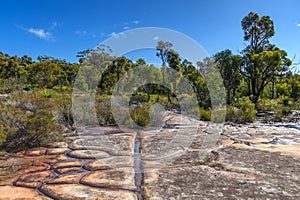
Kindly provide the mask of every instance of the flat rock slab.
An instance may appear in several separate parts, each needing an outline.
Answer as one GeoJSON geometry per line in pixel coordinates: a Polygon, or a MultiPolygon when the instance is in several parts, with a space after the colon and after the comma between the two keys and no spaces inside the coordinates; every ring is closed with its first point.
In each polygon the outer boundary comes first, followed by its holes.
{"type": "Polygon", "coordinates": [[[46,164],[38,166],[34,166],[27,168],[28,169],[24,170],[24,173],[30,173],[44,171],[50,169],[50,166],[48,165],[44,165],[46,164]]]}
{"type": "MultiPolygon", "coordinates": [[[[246,181],[240,177],[245,177],[237,173],[231,173],[235,176],[229,176],[228,174],[224,174],[212,168],[208,168],[204,166],[196,166],[192,167],[184,167],[169,169],[165,169],[155,170],[151,172],[149,171],[145,173],[145,185],[144,189],[147,199],[157,199],[161,200],[168,199],[184,199],[188,200],[209,199],[222,199],[225,197],[229,199],[245,199],[249,198],[258,199],[265,199],[265,194],[261,194],[257,186],[265,185],[262,183],[258,184],[253,181],[246,181]]],[[[275,194],[272,199],[277,196],[275,194]]],[[[273,196],[271,195],[267,197],[273,196]]]]}
{"type": "Polygon", "coordinates": [[[26,150],[24,154],[24,155],[31,156],[38,156],[45,155],[47,150],[47,148],[34,148],[32,149],[26,150]]]}
{"type": "Polygon", "coordinates": [[[83,172],[84,170],[80,167],[68,167],[66,168],[60,168],[55,170],[55,172],[59,173],[60,174],[65,174],[77,172],[83,172]]]}
{"type": "Polygon", "coordinates": [[[57,169],[60,168],[77,167],[81,167],[82,163],[82,161],[78,160],[74,160],[72,161],[67,161],[56,163],[57,164],[53,165],[53,168],[57,169]]]}
{"type": "Polygon", "coordinates": [[[97,170],[101,170],[115,168],[129,167],[133,167],[133,157],[129,156],[112,156],[112,157],[100,159],[95,160],[90,162],[84,166],[84,168],[92,171],[97,170]]]}
{"type": "Polygon", "coordinates": [[[0,199],[3,200],[42,200],[50,200],[50,198],[43,196],[42,196],[33,190],[27,188],[8,186],[0,186],[0,199]]]}
{"type": "Polygon", "coordinates": [[[20,176],[15,184],[15,185],[20,186],[26,187],[35,188],[42,182],[46,180],[48,178],[54,176],[54,174],[50,171],[43,171],[41,172],[37,172],[24,174],[20,176]]]}
{"type": "Polygon", "coordinates": [[[75,150],[70,152],[69,151],[68,156],[69,156],[73,158],[82,159],[96,159],[105,158],[110,156],[107,152],[94,150],[75,150]]]}
{"type": "Polygon", "coordinates": [[[47,155],[50,155],[63,154],[71,150],[67,148],[48,148],[46,152],[47,155]]]}
{"type": "Polygon", "coordinates": [[[45,157],[42,157],[40,160],[41,163],[44,163],[52,165],[53,164],[63,161],[68,160],[68,157],[67,156],[63,154],[58,154],[60,155],[53,155],[45,157]]]}
{"type": "Polygon", "coordinates": [[[134,135],[132,134],[128,134],[122,133],[124,134],[119,134],[105,135],[90,137],[92,136],[83,136],[79,139],[78,139],[71,143],[70,148],[77,150],[86,149],[96,150],[100,150],[108,152],[113,155],[133,155],[134,151],[134,135]]]}
{"type": "Polygon", "coordinates": [[[54,148],[67,148],[68,146],[67,142],[54,142],[52,143],[47,146],[54,148]]]}
{"type": "Polygon", "coordinates": [[[48,182],[48,184],[78,184],[78,183],[80,179],[83,174],[84,173],[75,173],[73,174],[61,175],[56,178],[53,179],[48,182]]]}
{"type": "Polygon", "coordinates": [[[53,198],[57,199],[72,200],[126,200],[135,200],[137,199],[136,195],[132,192],[120,190],[113,190],[98,188],[94,188],[87,186],[80,185],[74,184],[62,184],[60,185],[46,185],[42,187],[41,188],[41,192],[42,191],[53,198]]]}
{"type": "Polygon", "coordinates": [[[86,175],[81,179],[81,183],[95,187],[103,187],[123,189],[133,190],[136,189],[134,183],[134,173],[132,168],[123,168],[119,169],[114,169],[91,172],[86,175]]]}
{"type": "Polygon", "coordinates": [[[299,180],[300,168],[299,158],[281,154],[283,153],[262,151],[254,149],[246,149],[229,146],[225,148],[217,150],[215,158],[209,160],[209,162],[196,165],[187,165],[181,166],[171,165],[167,168],[147,169],[144,174],[145,182],[144,189],[147,199],[190,199],[194,200],[203,199],[300,199],[300,182],[299,180]]]}

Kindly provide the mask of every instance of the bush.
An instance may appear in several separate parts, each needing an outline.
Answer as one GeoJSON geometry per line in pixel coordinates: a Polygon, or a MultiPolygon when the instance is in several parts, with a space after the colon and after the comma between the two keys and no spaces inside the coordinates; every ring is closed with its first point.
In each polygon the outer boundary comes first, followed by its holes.
{"type": "Polygon", "coordinates": [[[280,106],[279,105],[277,100],[273,99],[260,99],[258,103],[258,106],[260,110],[265,111],[273,111],[278,110],[280,106]]]}
{"type": "Polygon", "coordinates": [[[211,119],[211,110],[206,110],[202,108],[199,108],[200,116],[200,120],[206,121],[210,121],[211,119]]]}
{"type": "Polygon", "coordinates": [[[116,123],[113,117],[112,111],[111,108],[111,96],[105,95],[100,95],[102,96],[97,95],[96,98],[96,111],[97,119],[100,125],[115,125],[116,123]]]}
{"type": "Polygon", "coordinates": [[[61,140],[62,136],[60,135],[60,131],[62,130],[61,126],[57,124],[52,112],[53,104],[46,98],[38,95],[34,93],[28,93],[26,94],[17,95],[4,103],[0,101],[0,141],[1,149],[4,149],[8,151],[17,151],[28,148],[40,146],[44,146],[53,141],[61,140]]]}
{"type": "Polygon", "coordinates": [[[228,106],[227,109],[226,117],[226,121],[232,121],[230,122],[240,123],[253,122],[255,118],[255,116],[257,112],[255,108],[255,104],[251,102],[251,100],[247,97],[242,97],[233,105],[235,106],[228,106]]]}
{"type": "Polygon", "coordinates": [[[72,101],[71,96],[69,93],[65,92],[60,92],[62,93],[58,93],[53,97],[55,104],[55,105],[57,112],[57,122],[63,125],[70,130],[74,131],[76,127],[75,128],[75,123],[74,118],[72,112],[72,101]]]}
{"type": "Polygon", "coordinates": [[[283,118],[289,114],[290,114],[292,109],[297,107],[297,103],[293,103],[293,101],[291,98],[284,96],[282,96],[277,99],[261,99],[258,103],[259,109],[263,112],[272,112],[273,116],[272,120],[277,122],[282,121],[283,118]]]}

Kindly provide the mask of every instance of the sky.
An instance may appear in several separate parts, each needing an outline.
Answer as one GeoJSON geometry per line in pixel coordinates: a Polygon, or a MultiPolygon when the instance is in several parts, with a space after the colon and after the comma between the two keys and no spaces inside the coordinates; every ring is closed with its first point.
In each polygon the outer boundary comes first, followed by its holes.
{"type": "MultiPolygon", "coordinates": [[[[184,34],[196,41],[211,55],[228,48],[237,55],[247,44],[243,39],[243,33],[241,27],[241,21],[250,11],[257,12],[260,16],[269,15],[275,24],[275,35],[270,41],[288,52],[288,56],[296,63],[300,62],[300,0],[175,0],[92,0],[43,0],[11,1],[0,0],[0,51],[12,55],[22,56],[27,55],[35,59],[40,55],[47,55],[73,62],[78,62],[76,56],[77,52],[91,48],[111,37],[116,37],[119,33],[137,28],[150,27],[157,27],[170,29],[184,34]]],[[[146,57],[150,57],[151,52],[146,51],[146,57]]],[[[135,59],[134,55],[129,56],[135,59]]]]}

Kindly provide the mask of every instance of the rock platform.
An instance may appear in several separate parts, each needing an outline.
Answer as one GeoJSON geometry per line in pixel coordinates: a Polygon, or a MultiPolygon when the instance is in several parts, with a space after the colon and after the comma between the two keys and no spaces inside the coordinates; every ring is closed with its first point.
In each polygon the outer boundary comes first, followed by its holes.
{"type": "Polygon", "coordinates": [[[256,124],[240,125],[223,125],[199,121],[173,113],[168,114],[164,128],[125,132],[115,127],[86,127],[78,136],[69,136],[65,142],[55,143],[47,147],[30,149],[19,153],[13,156],[0,159],[0,199],[49,199],[76,200],[87,199],[91,200],[134,199],[168,200],[196,199],[300,199],[300,130],[292,127],[256,124]]]}

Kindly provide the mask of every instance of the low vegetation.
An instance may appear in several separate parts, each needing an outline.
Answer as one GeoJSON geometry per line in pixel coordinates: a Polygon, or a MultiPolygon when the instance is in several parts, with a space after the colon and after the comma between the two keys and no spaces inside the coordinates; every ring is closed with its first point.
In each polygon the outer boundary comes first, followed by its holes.
{"type": "MultiPolygon", "coordinates": [[[[122,90],[123,92],[120,98],[130,99],[129,103],[117,108],[119,112],[123,112],[123,106],[130,108],[130,116],[124,120],[127,125],[137,124],[145,128],[154,122],[150,119],[154,117],[151,109],[175,110],[181,112],[183,107],[189,107],[188,115],[197,112],[201,120],[212,120],[213,110],[212,102],[218,102],[220,107],[223,101],[227,106],[226,120],[237,123],[253,122],[257,112],[272,112],[275,120],[280,121],[282,117],[290,113],[292,109],[300,109],[300,74],[292,73],[289,69],[292,63],[285,52],[268,41],[275,34],[273,21],[267,16],[260,17],[257,13],[250,12],[242,21],[243,38],[247,45],[239,55],[235,55],[228,49],[217,53],[210,58],[206,58],[195,66],[189,61],[182,58],[169,42],[159,41],[156,48],[157,52],[156,56],[162,61],[161,69],[146,63],[142,58],[134,62],[125,57],[110,56],[110,48],[100,45],[96,48],[83,51],[78,53],[79,63],[72,63],[47,56],[39,56],[35,62],[27,55],[20,57],[7,55],[0,52],[0,113],[0,144],[1,150],[10,151],[16,151],[36,146],[46,145],[50,142],[63,139],[62,132],[67,129],[74,131],[77,125],[72,112],[71,94],[95,96],[95,108],[91,108],[91,112],[95,112],[99,125],[116,125],[116,120],[112,113],[111,100],[116,90],[122,90]],[[212,84],[217,80],[217,74],[221,77],[227,99],[218,99],[218,95],[213,96],[208,86],[213,87],[215,91],[219,90],[224,91],[220,87],[212,84]],[[193,104],[192,96],[184,92],[186,88],[182,86],[186,80],[191,84],[197,103],[193,104]],[[176,75],[165,73],[170,69],[177,71],[176,75]],[[138,86],[135,85],[138,77],[142,77],[138,86]],[[135,69],[139,74],[133,75],[131,71],[135,69]],[[116,89],[116,85],[120,83],[122,87],[116,89]]],[[[88,114],[81,119],[89,123],[88,114]]],[[[160,120],[158,115],[156,120],[160,120]]]]}

